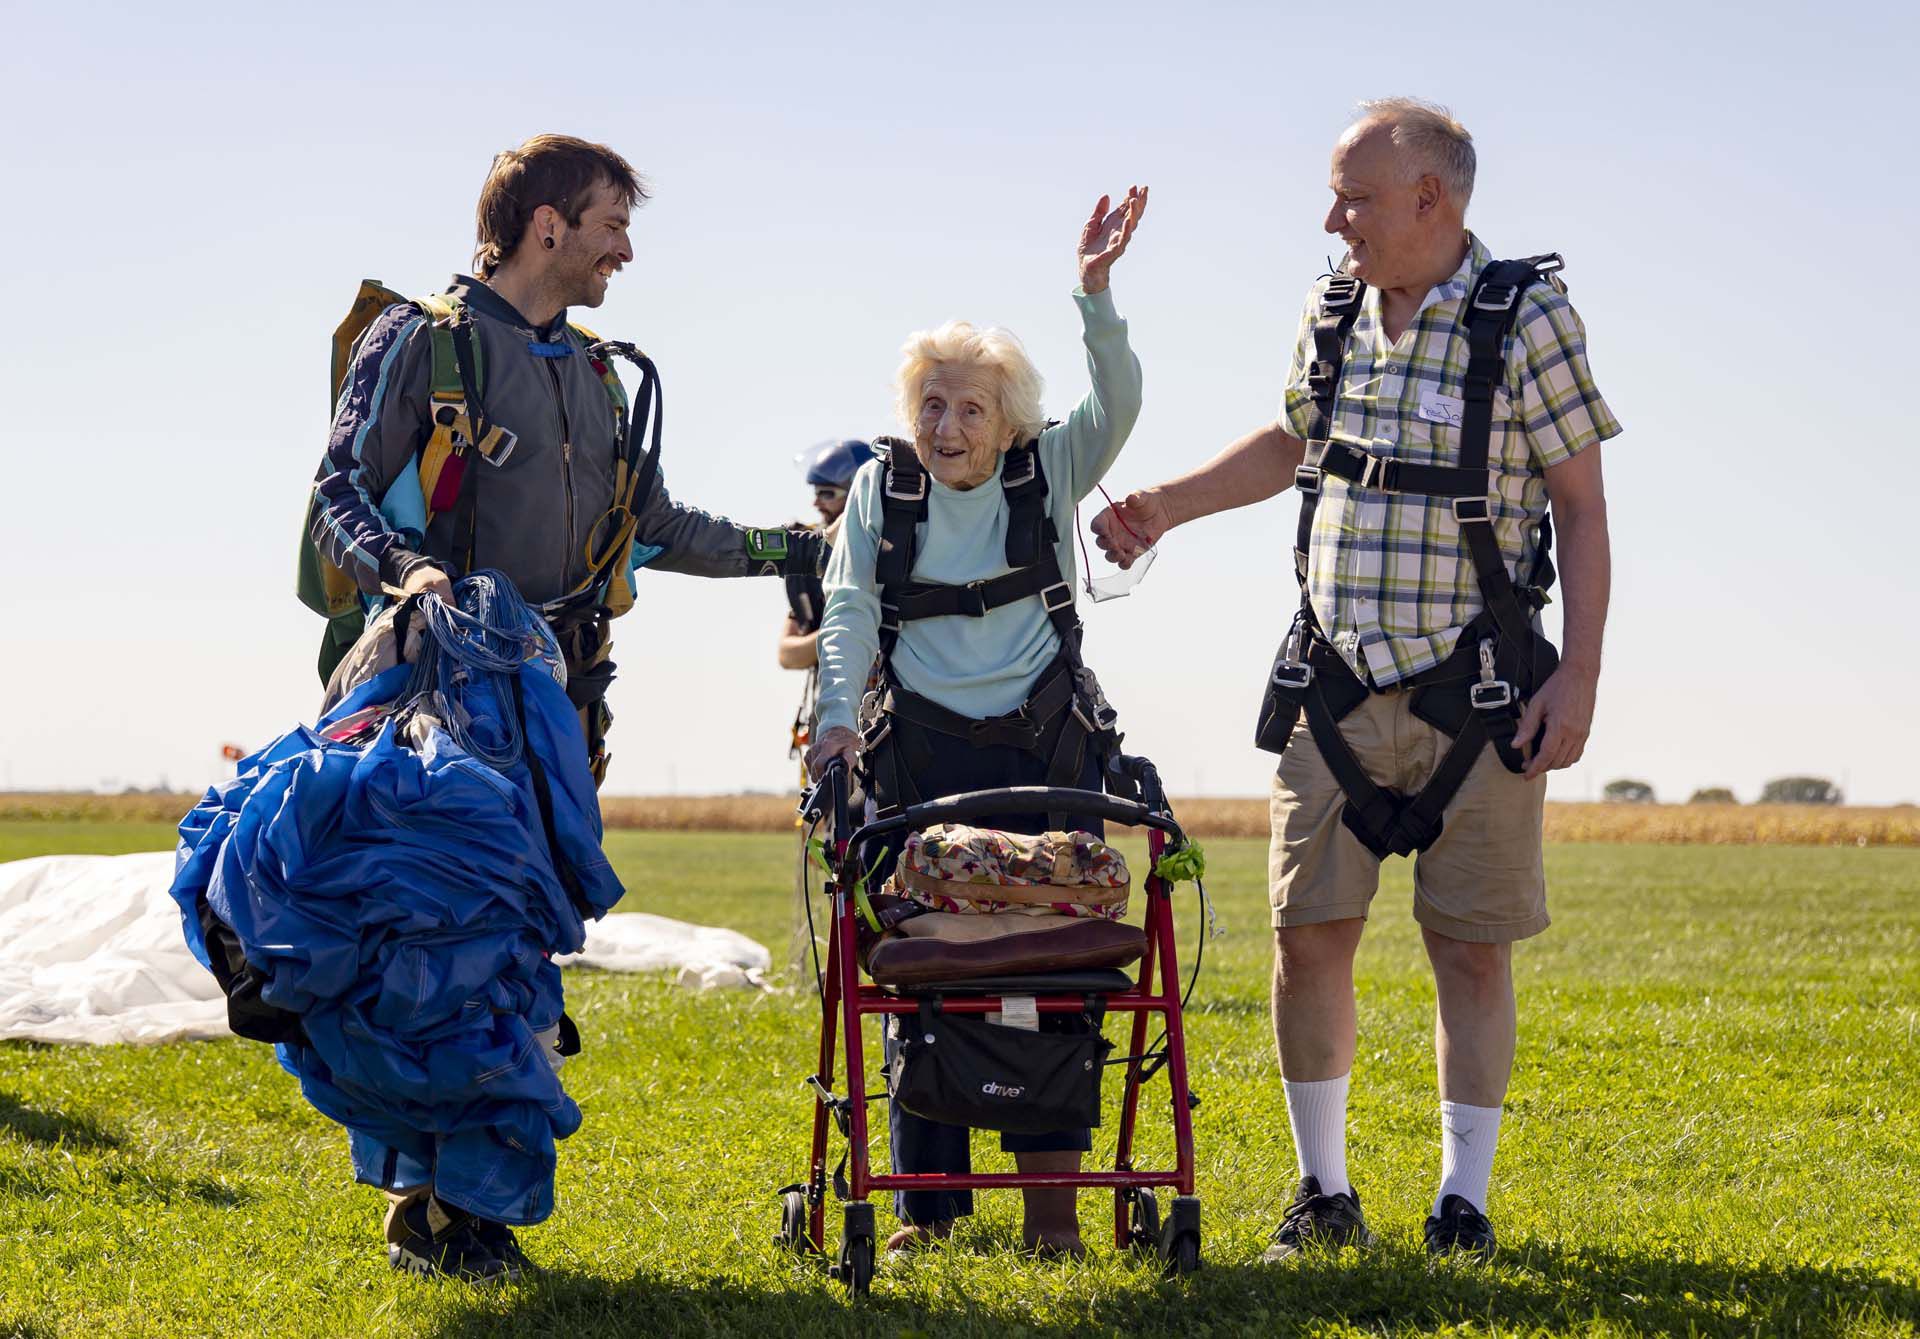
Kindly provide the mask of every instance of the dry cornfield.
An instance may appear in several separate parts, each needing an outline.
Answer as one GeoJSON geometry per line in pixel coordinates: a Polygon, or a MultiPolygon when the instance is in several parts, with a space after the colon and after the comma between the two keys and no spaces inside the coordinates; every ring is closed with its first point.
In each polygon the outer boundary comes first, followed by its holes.
{"type": "MultiPolygon", "coordinates": [[[[1731,845],[1920,846],[1920,806],[1844,807],[1772,805],[1654,805],[1550,802],[1546,808],[1546,835],[1549,841],[1580,842],[1731,845]]],[[[793,826],[794,798],[788,795],[744,794],[716,796],[602,797],[603,817],[610,828],[692,831],[779,831],[793,826]]],[[[199,798],[183,794],[0,793],[0,821],[176,822],[199,798]]],[[[1174,807],[1184,826],[1197,837],[1266,837],[1269,810],[1265,799],[1241,798],[1176,799],[1174,807]]]]}

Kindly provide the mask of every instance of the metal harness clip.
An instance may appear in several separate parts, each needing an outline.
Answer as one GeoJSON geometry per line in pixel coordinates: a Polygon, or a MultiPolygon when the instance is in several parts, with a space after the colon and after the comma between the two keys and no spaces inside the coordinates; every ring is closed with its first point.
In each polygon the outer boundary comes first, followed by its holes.
{"type": "Polygon", "coordinates": [[[901,491],[896,488],[896,480],[908,472],[896,470],[890,466],[885,472],[884,491],[887,497],[905,501],[918,501],[927,497],[929,489],[928,475],[922,470],[913,471],[912,476],[918,484],[917,491],[901,491]]]}
{"type": "Polygon", "coordinates": [[[1469,687],[1469,701],[1475,709],[1489,711],[1502,709],[1511,705],[1514,699],[1511,683],[1495,678],[1493,643],[1489,640],[1484,640],[1479,644],[1480,680],[1469,687]]]}
{"type": "Polygon", "coordinates": [[[1472,305],[1475,310],[1503,312],[1512,308],[1517,300],[1521,290],[1519,286],[1514,284],[1487,283],[1482,285],[1474,297],[1472,305]]]}
{"type": "Polygon", "coordinates": [[[1300,621],[1297,617],[1290,630],[1280,658],[1273,669],[1272,682],[1279,687],[1303,691],[1311,684],[1314,674],[1313,668],[1304,657],[1304,632],[1300,621]]]}

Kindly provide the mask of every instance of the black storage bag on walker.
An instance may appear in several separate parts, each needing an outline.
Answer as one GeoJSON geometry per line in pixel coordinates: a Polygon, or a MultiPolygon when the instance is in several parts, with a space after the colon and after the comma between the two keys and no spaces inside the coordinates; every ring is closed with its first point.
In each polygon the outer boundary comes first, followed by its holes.
{"type": "Polygon", "coordinates": [[[1036,1032],[989,1022],[983,1018],[944,1015],[937,997],[922,998],[917,1019],[900,1015],[901,1040],[887,1081],[890,1093],[907,1111],[930,1120],[988,1130],[1036,1134],[1097,1127],[1100,1123],[1100,1090],[1105,1057],[1114,1045],[1099,1034],[1096,1013],[1086,1015],[1094,1026],[1083,1032],[1036,1032]]]}

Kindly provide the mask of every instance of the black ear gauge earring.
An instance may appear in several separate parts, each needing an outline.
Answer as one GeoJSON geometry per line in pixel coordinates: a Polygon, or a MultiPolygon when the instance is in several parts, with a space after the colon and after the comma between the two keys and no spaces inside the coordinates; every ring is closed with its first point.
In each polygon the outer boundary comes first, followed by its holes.
{"type": "Polygon", "coordinates": [[[546,249],[553,249],[555,245],[555,240],[551,237],[547,237],[543,239],[543,244],[546,249]]]}

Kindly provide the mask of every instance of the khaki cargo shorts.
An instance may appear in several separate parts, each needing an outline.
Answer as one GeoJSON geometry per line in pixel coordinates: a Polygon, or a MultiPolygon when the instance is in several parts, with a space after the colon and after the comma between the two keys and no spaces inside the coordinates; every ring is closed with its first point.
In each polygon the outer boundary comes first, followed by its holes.
{"type": "MultiPolygon", "coordinates": [[[[1530,782],[1506,770],[1491,746],[1485,747],[1444,814],[1442,835],[1415,859],[1414,917],[1423,926],[1456,941],[1509,943],[1534,935],[1548,927],[1542,851],[1545,776],[1530,782]]],[[[1344,794],[1326,764],[1303,716],[1282,753],[1271,791],[1270,904],[1275,928],[1365,917],[1377,889],[1380,862],[1341,821],[1344,794]]],[[[1341,734],[1366,772],[1378,783],[1410,795],[1420,790],[1443,756],[1451,738],[1413,715],[1409,691],[1374,692],[1339,724],[1341,734]]]]}

